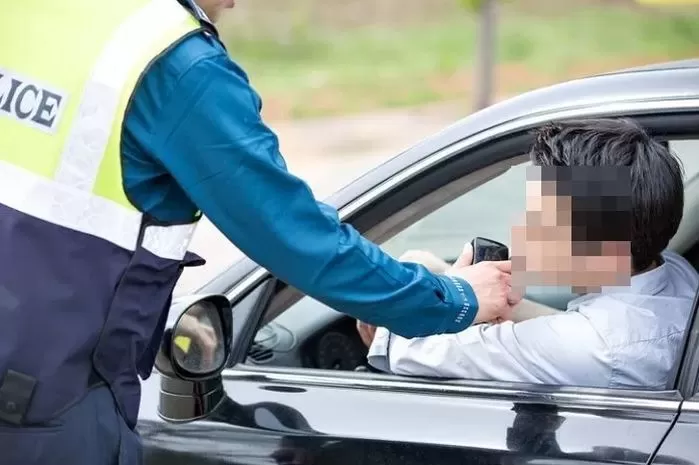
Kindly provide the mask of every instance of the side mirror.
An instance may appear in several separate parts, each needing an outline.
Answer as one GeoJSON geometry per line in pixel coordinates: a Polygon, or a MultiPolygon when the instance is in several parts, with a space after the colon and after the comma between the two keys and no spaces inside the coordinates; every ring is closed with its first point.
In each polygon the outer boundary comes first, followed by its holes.
{"type": "Polygon", "coordinates": [[[232,311],[230,303],[224,295],[195,296],[176,299],[170,309],[171,315],[178,315],[175,323],[166,328],[155,365],[161,376],[161,387],[159,413],[163,419],[173,422],[183,422],[195,420],[209,415],[225,397],[220,374],[224,369],[231,354],[232,320],[232,311]]]}
{"type": "Polygon", "coordinates": [[[189,306],[178,318],[172,330],[170,341],[170,359],[176,375],[183,379],[194,380],[201,380],[217,376],[223,369],[230,355],[231,324],[231,309],[227,299],[220,300],[220,296],[214,296],[197,301],[189,306]]]}

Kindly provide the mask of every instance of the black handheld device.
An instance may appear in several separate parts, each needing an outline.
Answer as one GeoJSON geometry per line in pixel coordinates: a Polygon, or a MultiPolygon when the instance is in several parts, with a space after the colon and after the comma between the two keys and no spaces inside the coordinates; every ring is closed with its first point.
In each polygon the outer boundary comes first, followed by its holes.
{"type": "Polygon", "coordinates": [[[482,237],[477,237],[471,241],[471,243],[473,250],[473,264],[483,261],[503,261],[509,259],[509,250],[507,246],[498,242],[482,237]]]}

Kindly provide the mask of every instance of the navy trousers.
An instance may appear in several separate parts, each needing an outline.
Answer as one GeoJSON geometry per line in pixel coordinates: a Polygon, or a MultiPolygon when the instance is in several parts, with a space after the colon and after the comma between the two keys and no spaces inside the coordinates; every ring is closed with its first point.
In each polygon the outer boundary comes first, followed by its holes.
{"type": "Polygon", "coordinates": [[[5,465],[143,465],[141,442],[139,436],[127,426],[118,411],[111,393],[107,387],[103,386],[91,390],[85,398],[54,420],[46,424],[26,426],[14,426],[0,421],[0,464],[5,465]]]}

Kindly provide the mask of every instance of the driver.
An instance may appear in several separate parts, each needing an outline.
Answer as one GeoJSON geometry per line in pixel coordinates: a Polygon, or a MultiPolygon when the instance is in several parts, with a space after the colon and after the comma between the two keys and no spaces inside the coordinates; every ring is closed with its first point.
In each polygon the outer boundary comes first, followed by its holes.
{"type": "MultiPolygon", "coordinates": [[[[359,322],[358,329],[369,349],[369,363],[378,370],[407,375],[614,388],[664,389],[681,349],[699,278],[692,266],[678,254],[665,250],[679,226],[683,210],[683,171],[676,157],[631,120],[590,120],[551,125],[538,131],[530,153],[533,177],[528,174],[526,219],[523,225],[513,227],[513,281],[521,285],[569,286],[582,297],[570,301],[566,312],[556,311],[525,299],[516,310],[518,321],[495,322],[474,326],[456,334],[407,339],[359,322]]],[[[449,266],[428,252],[413,252],[407,257],[441,272],[449,266]]],[[[469,264],[472,251],[467,247],[458,261],[469,264]]]]}

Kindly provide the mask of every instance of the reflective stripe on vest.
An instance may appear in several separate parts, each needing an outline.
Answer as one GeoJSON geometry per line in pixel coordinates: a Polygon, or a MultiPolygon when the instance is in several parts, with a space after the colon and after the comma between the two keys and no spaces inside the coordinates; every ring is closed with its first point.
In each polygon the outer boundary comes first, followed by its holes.
{"type": "MultiPolygon", "coordinates": [[[[0,203],[48,222],[105,239],[127,250],[134,251],[139,237],[142,214],[123,200],[119,153],[109,153],[110,135],[119,134],[123,120],[124,96],[130,97],[135,83],[132,77],[143,69],[143,56],[134,51],[155,47],[153,53],[146,55],[148,61],[161,51],[164,37],[167,43],[198,27],[188,12],[173,0],[150,0],[132,14],[128,19],[118,26],[100,54],[79,96],[79,106],[62,148],[52,179],[6,162],[0,150],[0,203]],[[112,193],[119,192],[116,200],[93,192],[99,174],[110,179],[112,193]],[[111,173],[100,173],[100,169],[112,169],[111,173]],[[105,158],[111,158],[112,163],[105,163],[105,158]]],[[[150,226],[143,236],[143,246],[153,253],[164,258],[183,259],[196,223],[166,227],[150,226]]],[[[0,60],[0,73],[3,77],[0,83],[1,106],[11,106],[11,83],[20,81],[21,76],[4,67],[0,60]]],[[[66,101],[56,102],[55,118],[60,119],[66,101]]],[[[24,101],[15,103],[18,109],[29,104],[24,101]]],[[[0,111],[1,116],[12,116],[0,111]]],[[[20,144],[15,150],[22,151],[20,144]]],[[[69,96],[57,94],[64,99],[69,96]]]]}
{"type": "Polygon", "coordinates": [[[46,422],[83,397],[94,370],[108,383],[129,426],[135,425],[139,403],[138,372],[145,378],[151,370],[175,283],[188,258],[184,255],[200,214],[193,212],[189,224],[163,226],[140,212],[129,200],[123,188],[121,165],[121,132],[127,107],[141,75],[156,57],[202,27],[176,0],[123,0],[108,2],[89,0],[24,0],[5,4],[0,19],[0,244],[0,263],[0,309],[0,420],[23,422],[46,422]],[[23,412],[11,412],[19,403],[2,398],[10,372],[15,379],[34,379],[30,401],[23,412]]]}

